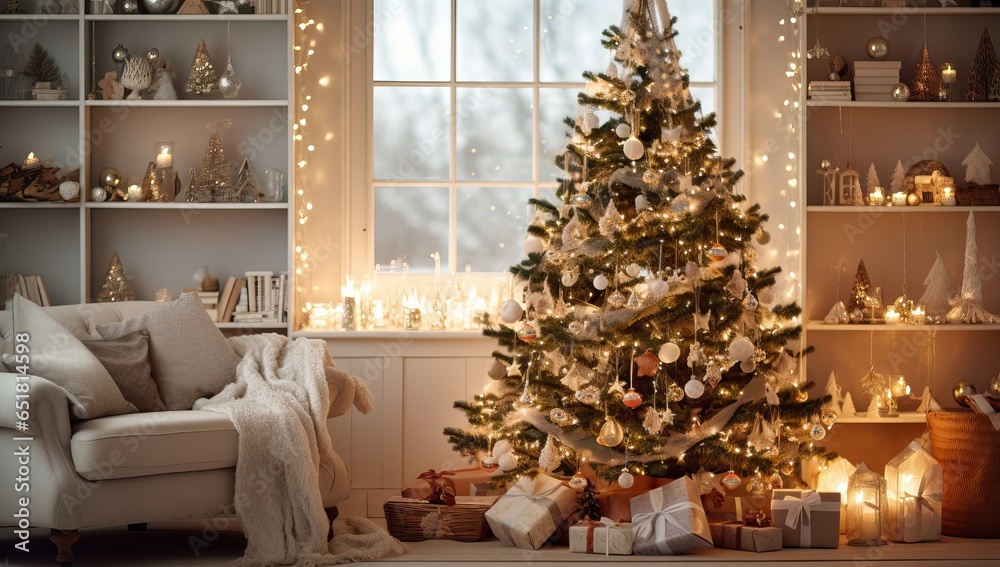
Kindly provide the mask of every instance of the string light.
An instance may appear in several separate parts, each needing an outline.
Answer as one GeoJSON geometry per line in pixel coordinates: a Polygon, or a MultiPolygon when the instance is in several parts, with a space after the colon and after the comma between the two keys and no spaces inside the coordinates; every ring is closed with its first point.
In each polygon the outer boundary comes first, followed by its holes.
{"type": "MultiPolygon", "coordinates": [[[[310,43],[308,31],[316,22],[305,14],[308,0],[296,0],[296,7],[294,11],[295,29],[293,50],[294,64],[294,81],[296,100],[296,116],[292,125],[293,135],[293,149],[296,165],[294,173],[294,194],[293,203],[295,214],[294,231],[295,249],[296,253],[293,257],[295,280],[295,293],[300,303],[306,292],[311,286],[311,266],[308,259],[309,253],[306,247],[306,225],[313,206],[307,197],[305,189],[308,184],[308,168],[315,146],[309,142],[307,115],[311,106],[307,102],[312,98],[309,92],[310,83],[308,61],[315,51],[311,48],[302,49],[310,43]]],[[[312,307],[309,302],[305,302],[301,315],[307,315],[312,307]]],[[[301,317],[296,326],[300,328],[306,324],[305,317],[301,317]]]]}

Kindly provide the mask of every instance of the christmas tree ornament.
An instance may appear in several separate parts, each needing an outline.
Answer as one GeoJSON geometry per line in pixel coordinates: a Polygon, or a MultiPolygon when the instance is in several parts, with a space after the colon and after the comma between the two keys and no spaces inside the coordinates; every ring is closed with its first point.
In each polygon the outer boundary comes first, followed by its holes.
{"type": "Polygon", "coordinates": [[[177,11],[178,14],[193,14],[206,15],[210,13],[210,12],[202,0],[185,0],[177,11]]]}
{"type": "Polygon", "coordinates": [[[966,90],[966,100],[970,102],[988,102],[989,86],[997,65],[997,55],[989,34],[988,29],[984,28],[976,53],[970,67],[966,90]]]}
{"type": "Polygon", "coordinates": [[[953,398],[960,406],[967,407],[971,407],[969,403],[968,396],[976,395],[977,391],[975,385],[971,382],[967,380],[960,380],[954,384],[952,392],[953,398]]]}
{"type": "Polygon", "coordinates": [[[232,63],[232,52],[230,40],[230,22],[227,21],[227,63],[226,68],[222,75],[218,78],[218,86],[220,93],[224,99],[237,99],[242,84],[240,79],[235,72],[232,63]]]}
{"type": "Polygon", "coordinates": [[[639,265],[635,263],[630,263],[625,269],[626,274],[630,277],[633,278],[637,277],[640,273],[641,269],[639,265]]]}
{"type": "Polygon", "coordinates": [[[573,196],[572,201],[573,205],[578,207],[587,208],[593,203],[593,198],[589,194],[585,193],[580,193],[573,196]]]}
{"type": "Polygon", "coordinates": [[[128,58],[129,53],[128,49],[120,43],[112,50],[112,59],[115,63],[120,64],[124,63],[128,58]]]}
{"type": "Polygon", "coordinates": [[[499,465],[496,459],[492,456],[485,456],[480,461],[480,468],[485,472],[490,473],[494,472],[499,469],[499,465]]]}
{"type": "Polygon", "coordinates": [[[736,360],[741,362],[749,359],[755,353],[755,348],[752,342],[745,337],[738,337],[730,343],[728,350],[731,357],[736,360]]]}
{"type": "Polygon", "coordinates": [[[814,440],[819,441],[826,437],[827,429],[821,423],[812,423],[809,429],[809,436],[814,440]]]}
{"type": "Polygon", "coordinates": [[[68,202],[79,200],[80,188],[80,184],[78,181],[70,180],[60,182],[58,190],[61,200],[68,202]]]}
{"type": "Polygon", "coordinates": [[[630,292],[630,293],[626,302],[626,307],[634,309],[639,307],[640,303],[638,297],[634,291],[630,292]]]}
{"type": "Polygon", "coordinates": [[[507,370],[505,365],[500,361],[494,358],[488,370],[487,369],[487,374],[491,379],[495,380],[499,380],[504,378],[507,374],[507,370]]]}
{"type": "Polygon", "coordinates": [[[609,285],[609,281],[607,277],[603,274],[599,274],[593,278],[593,285],[596,290],[601,291],[606,289],[609,285]]]}
{"type": "Polygon", "coordinates": [[[629,137],[631,133],[631,129],[629,125],[625,123],[622,123],[615,127],[615,132],[618,137],[623,139],[629,137]]]}
{"type": "Polygon", "coordinates": [[[685,396],[685,390],[675,383],[671,383],[668,387],[667,394],[668,399],[673,402],[679,402],[683,400],[685,396]]]}
{"type": "Polygon", "coordinates": [[[569,487],[578,492],[582,491],[586,488],[589,483],[588,479],[580,472],[576,472],[570,479],[568,482],[569,487]]]}
{"type": "Polygon", "coordinates": [[[769,232],[765,230],[760,230],[757,234],[755,239],[757,243],[763,246],[768,244],[771,240],[771,236],[769,232]]]}
{"type": "Polygon", "coordinates": [[[610,238],[614,238],[624,227],[623,217],[618,211],[613,199],[609,201],[607,208],[598,223],[598,228],[601,235],[610,238]]]}
{"type": "Polygon", "coordinates": [[[577,282],[579,278],[579,274],[575,272],[566,272],[561,277],[561,282],[564,287],[573,287],[577,282]]]}
{"type": "Polygon", "coordinates": [[[645,149],[641,141],[634,136],[630,136],[623,145],[623,152],[626,158],[635,161],[641,159],[645,153],[645,149]]]}
{"type": "Polygon", "coordinates": [[[824,318],[824,323],[831,324],[843,324],[848,323],[848,315],[847,308],[842,301],[837,301],[824,318]]]}
{"type": "Polygon", "coordinates": [[[757,367],[756,361],[750,360],[745,360],[740,363],[740,368],[742,372],[747,373],[751,373],[755,371],[757,367]]]}
{"type": "Polygon", "coordinates": [[[873,297],[870,293],[871,287],[871,283],[863,260],[861,260],[858,266],[849,301],[847,306],[849,322],[854,323],[861,323],[867,318],[873,318],[880,317],[882,313],[876,313],[873,307],[873,297]]]}
{"type": "Polygon", "coordinates": [[[527,322],[521,325],[517,331],[517,336],[521,341],[530,342],[538,338],[538,330],[530,323],[527,322]]]}
{"type": "Polygon", "coordinates": [[[879,36],[874,36],[866,43],[866,53],[873,59],[878,60],[885,59],[890,52],[890,44],[886,38],[879,36]]]}
{"type": "Polygon", "coordinates": [[[574,397],[581,403],[592,406],[598,406],[601,402],[601,391],[593,386],[588,386],[575,392],[574,397]]]}
{"type": "Polygon", "coordinates": [[[688,261],[685,266],[685,274],[688,279],[696,284],[698,283],[700,271],[698,264],[692,261],[688,261]]]}
{"type": "Polygon", "coordinates": [[[655,376],[659,366],[660,360],[657,356],[653,354],[651,350],[648,349],[641,354],[634,357],[633,358],[637,368],[637,375],[641,377],[646,376],[651,377],[655,376]]]}
{"type": "Polygon", "coordinates": [[[600,123],[600,119],[594,112],[589,112],[584,116],[583,129],[584,134],[589,136],[593,130],[599,127],[600,123]]]}
{"type": "MultiPolygon", "coordinates": [[[[988,185],[992,183],[990,167],[992,166],[993,162],[981,148],[978,141],[971,152],[962,160],[962,165],[966,167],[965,178],[966,182],[981,185],[988,185]]],[[[996,76],[1000,76],[999,72],[996,76]]]]}
{"type": "Polygon", "coordinates": [[[705,384],[698,380],[693,378],[687,382],[684,387],[684,392],[690,399],[698,399],[705,393],[705,384]]]}
{"type": "Polygon", "coordinates": [[[620,308],[624,306],[626,301],[626,297],[618,290],[616,290],[608,296],[607,301],[608,306],[614,309],[620,308]]]}
{"type": "Polygon", "coordinates": [[[733,470],[729,470],[721,479],[720,482],[727,490],[732,491],[739,487],[742,482],[740,476],[736,474],[733,470]]]}
{"type": "Polygon", "coordinates": [[[672,342],[662,344],[659,350],[658,355],[659,360],[667,364],[674,362],[680,357],[681,351],[678,345],[672,342]]]}
{"type": "Polygon", "coordinates": [[[161,177],[158,173],[155,162],[149,162],[142,183],[142,201],[155,202],[164,202],[173,201],[173,186],[167,188],[162,186],[161,177]]]}
{"type": "Polygon", "coordinates": [[[912,100],[923,101],[938,100],[938,95],[940,88],[940,79],[936,67],[931,59],[926,43],[924,43],[920,52],[916,66],[916,73],[910,91],[910,96],[912,100]]]}
{"type": "Polygon", "coordinates": [[[517,456],[511,451],[500,456],[497,460],[497,463],[501,471],[507,472],[512,470],[517,467],[518,461],[517,456]]]}
{"type": "Polygon", "coordinates": [[[669,292],[669,283],[661,279],[658,278],[651,281],[648,285],[650,292],[655,297],[661,297],[665,295],[669,292]]]}
{"type": "Polygon", "coordinates": [[[632,388],[629,388],[629,390],[625,392],[622,401],[623,404],[628,407],[634,409],[638,407],[643,404],[643,399],[641,395],[632,388]]]}
{"type": "Polygon", "coordinates": [[[645,414],[643,422],[643,428],[651,435],[658,435],[662,429],[663,425],[663,422],[661,413],[653,408],[648,408],[645,414]]]}
{"type": "Polygon", "coordinates": [[[584,324],[579,321],[571,321],[567,327],[570,333],[575,335],[579,335],[585,328],[584,324]]]}
{"type": "Polygon", "coordinates": [[[684,213],[689,211],[691,204],[690,199],[687,194],[680,194],[671,201],[670,206],[670,210],[676,213],[684,213]]]}
{"type": "Polygon", "coordinates": [[[536,236],[528,236],[525,240],[522,246],[522,250],[527,254],[541,254],[545,249],[545,242],[536,236]]]}
{"type": "Polygon", "coordinates": [[[519,363],[517,361],[516,356],[511,364],[505,368],[507,378],[508,377],[513,378],[521,377],[522,375],[519,363]]]}
{"type": "Polygon", "coordinates": [[[150,14],[164,14],[173,13],[179,6],[181,2],[180,0],[142,0],[143,5],[150,14]]]}
{"type": "Polygon", "coordinates": [[[108,197],[107,190],[103,187],[96,186],[91,189],[90,197],[92,201],[97,202],[101,202],[105,201],[108,197]]]}
{"type": "Polygon", "coordinates": [[[749,494],[756,495],[763,495],[769,488],[769,483],[764,479],[762,474],[758,470],[747,482],[746,489],[749,494]]]}
{"type": "Polygon", "coordinates": [[[635,197],[635,205],[636,211],[642,211],[647,209],[649,205],[648,200],[645,195],[641,194],[635,197]]]}
{"type": "Polygon", "coordinates": [[[616,394],[625,395],[624,385],[627,384],[622,380],[616,380],[612,379],[610,382],[610,385],[607,390],[608,394],[616,394]]]}
{"type": "Polygon", "coordinates": [[[596,440],[598,444],[607,447],[616,447],[624,440],[624,431],[620,424],[613,418],[608,416],[601,428],[596,440]]]}
{"type": "Polygon", "coordinates": [[[560,459],[554,436],[548,435],[545,443],[539,455],[538,463],[541,470],[545,472],[550,473],[556,469],[560,463],[560,459]]]}
{"type": "Polygon", "coordinates": [[[126,100],[139,100],[141,91],[150,85],[152,76],[148,58],[137,56],[131,56],[125,63],[120,82],[124,88],[131,90],[130,94],[126,96],[126,100]]]}
{"type": "Polygon", "coordinates": [[[534,404],[534,400],[530,393],[528,389],[528,384],[526,380],[525,386],[520,395],[517,402],[520,407],[528,407],[534,404]]]}
{"type": "MultiPolygon", "coordinates": [[[[572,425],[575,419],[571,414],[562,408],[553,408],[549,414],[550,419],[556,424],[563,427],[570,425],[572,425]]],[[[549,436],[550,441],[553,436],[549,436]]]]}
{"type": "Polygon", "coordinates": [[[519,303],[512,299],[507,299],[502,303],[499,313],[500,320],[508,324],[512,324],[518,321],[524,313],[523,309],[519,303]]]}
{"type": "Polygon", "coordinates": [[[185,92],[204,95],[209,94],[217,87],[217,78],[216,73],[210,59],[204,39],[201,39],[198,46],[186,81],[184,87],[185,92]]]}
{"type": "Polygon", "coordinates": [[[263,192],[260,187],[259,179],[248,156],[246,157],[240,167],[237,174],[237,178],[234,185],[237,202],[252,203],[259,202],[263,197],[263,192]]]}
{"type": "Polygon", "coordinates": [[[578,390],[590,382],[591,371],[579,362],[574,362],[566,375],[561,378],[560,382],[567,387],[574,391],[578,390]]]}
{"type": "Polygon", "coordinates": [[[841,415],[845,417],[854,417],[856,414],[856,409],[853,402],[850,392],[846,392],[843,403],[841,407],[841,415]]]}
{"type": "MultiPolygon", "coordinates": [[[[743,298],[742,305],[749,311],[755,311],[763,300],[759,301],[753,294],[748,294],[743,298]]],[[[762,290],[761,292],[762,298],[766,297],[770,300],[764,304],[769,305],[773,300],[773,294],[769,294],[769,290],[762,290]]]]}
{"type": "Polygon", "coordinates": [[[111,261],[108,268],[105,280],[99,293],[96,298],[96,302],[110,302],[133,301],[136,297],[134,292],[129,282],[123,266],[117,251],[114,251],[111,261]]]}
{"type": "Polygon", "coordinates": [[[714,262],[720,262],[727,257],[728,253],[724,247],[718,243],[714,243],[705,254],[714,262]]]}
{"type": "Polygon", "coordinates": [[[742,300],[747,288],[747,283],[742,274],[742,270],[738,269],[735,269],[729,281],[726,286],[726,289],[734,298],[742,300]]]}
{"type": "Polygon", "coordinates": [[[805,390],[800,389],[796,391],[795,398],[796,402],[803,403],[809,400],[809,393],[805,390]]]}
{"type": "Polygon", "coordinates": [[[778,472],[774,472],[769,476],[768,483],[770,490],[778,490],[783,488],[784,484],[783,480],[778,472]]]}
{"type": "Polygon", "coordinates": [[[864,203],[854,203],[854,196],[862,194],[860,179],[860,174],[853,167],[852,163],[848,161],[847,168],[842,171],[838,174],[838,201],[840,205],[852,205],[857,204],[861,205],[864,203]]]}
{"type": "Polygon", "coordinates": [[[626,490],[632,487],[634,483],[634,479],[633,475],[626,470],[624,470],[618,477],[617,481],[621,488],[626,489],[626,490]]]}
{"type": "Polygon", "coordinates": [[[722,369],[718,364],[712,363],[707,366],[705,380],[713,389],[716,388],[721,381],[722,377],[722,369]]]}
{"type": "Polygon", "coordinates": [[[795,470],[794,462],[790,461],[783,461],[779,466],[779,471],[783,476],[789,477],[793,475],[795,470]]]}

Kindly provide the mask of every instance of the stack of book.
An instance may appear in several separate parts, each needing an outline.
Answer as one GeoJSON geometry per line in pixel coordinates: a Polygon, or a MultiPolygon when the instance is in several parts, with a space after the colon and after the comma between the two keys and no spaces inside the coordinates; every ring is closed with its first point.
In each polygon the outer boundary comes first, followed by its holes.
{"type": "Polygon", "coordinates": [[[218,322],[263,323],[283,324],[287,321],[288,289],[288,272],[282,272],[276,276],[271,271],[249,271],[243,276],[230,276],[218,300],[218,322]]]}
{"type": "Polygon", "coordinates": [[[862,101],[892,101],[892,91],[894,86],[900,82],[900,75],[901,61],[854,61],[855,100],[862,101]]]}
{"type": "Polygon", "coordinates": [[[0,309],[11,309],[14,294],[17,294],[40,306],[51,306],[51,301],[42,276],[17,273],[8,270],[1,279],[0,286],[0,309]]]}
{"type": "Polygon", "coordinates": [[[218,321],[218,310],[217,308],[219,299],[220,291],[203,291],[199,289],[183,289],[182,293],[194,292],[198,295],[209,316],[211,317],[213,321],[218,321]]]}
{"type": "Polygon", "coordinates": [[[843,80],[832,81],[828,80],[822,81],[810,81],[808,85],[809,100],[826,101],[851,101],[851,85],[849,81],[843,80]]]}

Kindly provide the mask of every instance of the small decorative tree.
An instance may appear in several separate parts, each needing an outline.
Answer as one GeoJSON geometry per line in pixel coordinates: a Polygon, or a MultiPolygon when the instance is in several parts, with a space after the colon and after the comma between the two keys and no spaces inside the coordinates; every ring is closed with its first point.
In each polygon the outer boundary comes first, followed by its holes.
{"type": "Polygon", "coordinates": [[[905,191],[905,173],[901,161],[898,160],[890,180],[889,194],[905,191]]]}
{"type": "Polygon", "coordinates": [[[578,522],[591,521],[599,521],[603,515],[603,510],[599,502],[598,497],[599,493],[595,489],[593,483],[588,480],[586,486],[580,493],[577,499],[578,506],[577,511],[576,518],[578,522]]]}
{"type": "Polygon", "coordinates": [[[881,184],[874,163],[872,163],[869,168],[866,179],[866,193],[872,193],[875,188],[881,186],[881,184]]]}
{"type": "Polygon", "coordinates": [[[982,149],[977,141],[976,145],[972,150],[965,158],[962,163],[966,168],[965,180],[969,183],[973,183],[981,185],[987,185],[991,183],[991,176],[990,167],[993,163],[982,149]]]}
{"type": "Polygon", "coordinates": [[[60,81],[60,71],[54,60],[40,44],[36,44],[24,68],[23,73],[28,76],[33,77],[37,83],[42,82],[54,83],[60,81]]]}

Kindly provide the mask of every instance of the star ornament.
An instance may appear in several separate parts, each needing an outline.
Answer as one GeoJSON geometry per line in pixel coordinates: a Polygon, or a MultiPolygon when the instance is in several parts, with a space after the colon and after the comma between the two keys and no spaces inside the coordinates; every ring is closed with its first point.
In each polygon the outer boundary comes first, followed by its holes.
{"type": "Polygon", "coordinates": [[[637,372],[638,376],[655,376],[660,362],[658,358],[651,350],[647,349],[643,354],[634,357],[633,360],[637,366],[637,372]]]}
{"type": "Polygon", "coordinates": [[[617,393],[624,396],[624,391],[623,387],[626,383],[621,380],[616,380],[612,382],[607,391],[609,394],[613,394],[617,393]]]}

